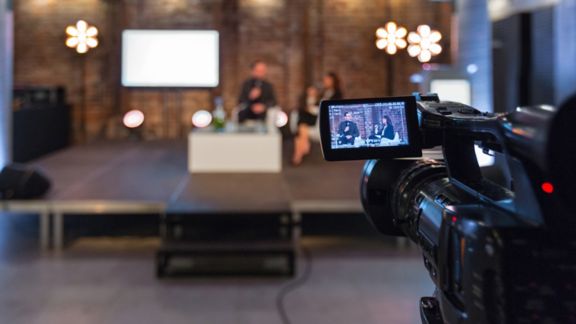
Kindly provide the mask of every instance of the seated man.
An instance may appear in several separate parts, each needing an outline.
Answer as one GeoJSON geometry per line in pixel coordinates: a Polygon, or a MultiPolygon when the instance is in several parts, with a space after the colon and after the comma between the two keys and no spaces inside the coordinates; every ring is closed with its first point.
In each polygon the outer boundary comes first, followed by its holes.
{"type": "Polygon", "coordinates": [[[241,123],[247,120],[265,120],[267,109],[276,105],[276,100],[274,90],[272,84],[265,80],[267,72],[267,65],[262,61],[256,61],[251,64],[251,77],[243,83],[239,99],[240,110],[238,114],[238,120],[241,123]]]}
{"type": "Polygon", "coordinates": [[[345,120],[340,123],[338,129],[338,144],[341,145],[347,144],[354,145],[356,137],[360,136],[359,135],[359,130],[355,122],[352,121],[353,119],[351,112],[347,112],[343,115],[345,120]]]}

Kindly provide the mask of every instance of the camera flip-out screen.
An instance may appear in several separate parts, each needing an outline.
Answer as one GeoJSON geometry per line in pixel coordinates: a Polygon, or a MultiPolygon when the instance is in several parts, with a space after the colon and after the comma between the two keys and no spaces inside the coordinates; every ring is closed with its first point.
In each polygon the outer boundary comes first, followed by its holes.
{"type": "Polygon", "coordinates": [[[414,97],[390,97],[392,98],[343,100],[322,101],[320,121],[323,154],[326,160],[354,160],[380,158],[416,157],[421,156],[416,107],[416,101],[414,97]]]}

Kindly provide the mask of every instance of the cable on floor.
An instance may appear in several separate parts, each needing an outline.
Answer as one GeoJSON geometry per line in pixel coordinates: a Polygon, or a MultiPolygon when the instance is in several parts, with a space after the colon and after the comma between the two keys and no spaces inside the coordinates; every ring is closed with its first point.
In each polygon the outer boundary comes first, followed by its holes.
{"type": "Polygon", "coordinates": [[[303,247],[302,246],[301,250],[304,261],[303,269],[300,275],[296,278],[282,287],[276,296],[275,303],[276,309],[283,324],[291,324],[290,318],[285,306],[285,302],[286,298],[290,293],[303,286],[308,280],[311,274],[312,270],[312,261],[313,261],[311,253],[307,248],[303,247]]]}

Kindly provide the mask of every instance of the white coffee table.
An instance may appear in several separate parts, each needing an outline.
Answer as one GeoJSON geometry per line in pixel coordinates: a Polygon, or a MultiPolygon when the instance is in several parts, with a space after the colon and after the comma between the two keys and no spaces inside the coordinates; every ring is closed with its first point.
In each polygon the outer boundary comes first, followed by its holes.
{"type": "Polygon", "coordinates": [[[266,132],[249,132],[227,131],[218,132],[207,129],[198,129],[190,132],[188,139],[188,168],[190,173],[279,173],[282,169],[282,140],[280,132],[276,129],[266,132]]]}

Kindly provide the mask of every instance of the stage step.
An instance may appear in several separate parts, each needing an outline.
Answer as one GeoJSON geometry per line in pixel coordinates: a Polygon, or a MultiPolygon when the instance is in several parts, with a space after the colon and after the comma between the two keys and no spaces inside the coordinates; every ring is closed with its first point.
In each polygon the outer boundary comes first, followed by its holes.
{"type": "Polygon", "coordinates": [[[272,275],[293,276],[295,271],[295,256],[297,237],[295,229],[299,224],[292,219],[292,214],[286,213],[264,213],[188,214],[171,213],[162,218],[162,243],[157,253],[156,264],[156,274],[160,278],[177,274],[200,275],[272,275]],[[186,268],[186,272],[175,270],[186,268]],[[276,269],[271,273],[270,268],[276,269]]]}
{"type": "Polygon", "coordinates": [[[157,252],[156,259],[156,274],[159,279],[174,274],[201,275],[239,275],[243,274],[258,275],[270,275],[270,274],[291,276],[295,275],[295,249],[293,241],[265,241],[209,242],[164,242],[157,252]],[[246,262],[250,259],[259,260],[264,262],[266,258],[283,258],[284,268],[272,272],[266,269],[255,270],[256,262],[246,262]],[[175,259],[186,259],[187,264],[185,273],[180,266],[180,271],[175,271],[175,265],[171,263],[175,259]],[[226,260],[230,261],[226,270],[222,270],[222,264],[226,264],[226,260]],[[198,264],[204,265],[203,269],[195,269],[198,264]],[[246,272],[246,265],[250,264],[250,272],[246,272]],[[206,267],[209,263],[213,266],[206,267]],[[242,272],[237,270],[243,268],[242,272]]]}

